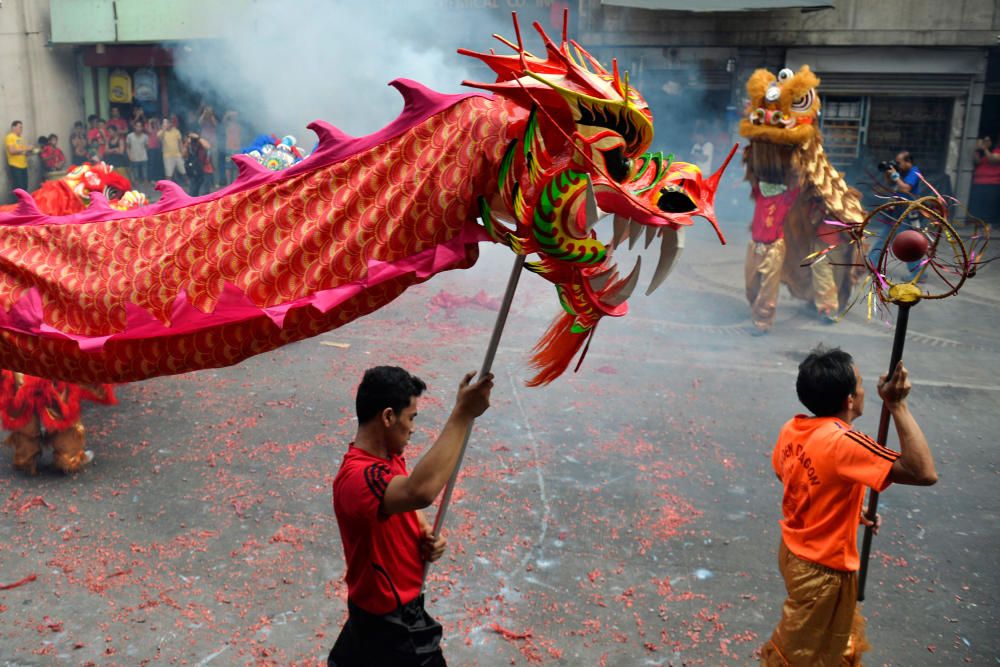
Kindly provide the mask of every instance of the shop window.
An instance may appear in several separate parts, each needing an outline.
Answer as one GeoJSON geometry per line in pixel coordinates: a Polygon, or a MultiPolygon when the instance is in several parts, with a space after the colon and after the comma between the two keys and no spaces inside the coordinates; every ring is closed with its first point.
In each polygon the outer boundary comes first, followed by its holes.
{"type": "Polygon", "coordinates": [[[910,150],[916,163],[925,175],[943,173],[946,165],[949,132],[952,118],[953,98],[945,97],[872,97],[870,104],[870,128],[867,141],[870,153],[880,160],[891,159],[901,150],[910,150]]]}
{"type": "Polygon", "coordinates": [[[844,96],[822,96],[821,101],[820,127],[823,133],[824,147],[829,159],[834,166],[843,171],[849,169],[862,154],[868,123],[869,99],[863,96],[850,97],[844,96]]]}

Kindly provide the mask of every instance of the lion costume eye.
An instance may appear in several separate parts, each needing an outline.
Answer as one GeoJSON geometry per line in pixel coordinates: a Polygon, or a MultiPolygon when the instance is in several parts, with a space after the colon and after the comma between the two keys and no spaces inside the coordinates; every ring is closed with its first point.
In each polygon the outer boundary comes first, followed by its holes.
{"type": "Polygon", "coordinates": [[[790,68],[784,68],[779,71],[778,76],[778,81],[782,82],[792,78],[794,74],[790,68]]]}
{"type": "Polygon", "coordinates": [[[805,95],[792,101],[791,109],[792,111],[801,113],[809,111],[813,105],[815,97],[814,89],[809,89],[805,95]]]}

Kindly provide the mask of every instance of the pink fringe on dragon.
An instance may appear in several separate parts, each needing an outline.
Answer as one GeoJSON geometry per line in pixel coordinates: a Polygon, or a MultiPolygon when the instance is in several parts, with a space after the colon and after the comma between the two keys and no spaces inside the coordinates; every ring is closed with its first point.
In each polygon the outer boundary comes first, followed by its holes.
{"type": "Polygon", "coordinates": [[[470,267],[477,259],[479,242],[495,241],[531,258],[526,267],[555,285],[563,311],[535,349],[533,385],[550,382],[564,371],[603,317],[624,315],[640,268],[621,278],[610,255],[620,242],[661,239],[661,257],[649,291],[664,280],[695,214],[715,224],[713,200],[723,168],[706,180],[696,167],[647,152],[653,137],[652,115],[645,101],[613,64],[610,73],[574,41],[555,44],[536,23],[545,45],[545,58],[524,51],[516,20],[517,44],[498,37],[515,55],[459,51],[484,61],[498,75],[495,83],[467,83],[494,94],[442,95],[403,78],[392,83],[406,100],[401,116],[377,133],[356,139],[321,121],[312,124],[320,145],[307,159],[281,172],[268,171],[247,156],[237,156],[239,180],[221,191],[192,199],[171,181],[157,184],[163,196],[157,204],[120,213],[100,203],[72,216],[43,215],[25,192],[13,216],[0,216],[0,367],[73,382],[123,382],[239,363],[245,358],[336,328],[386,305],[406,289],[444,270],[470,267]],[[602,243],[592,230],[603,213],[615,214],[614,239],[602,243]]]}

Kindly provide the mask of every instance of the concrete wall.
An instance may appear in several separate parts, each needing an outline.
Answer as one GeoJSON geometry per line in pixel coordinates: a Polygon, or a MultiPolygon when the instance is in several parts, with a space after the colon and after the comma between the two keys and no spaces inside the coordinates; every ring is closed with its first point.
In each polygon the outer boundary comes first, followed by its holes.
{"type": "MultiPolygon", "coordinates": [[[[71,47],[48,47],[50,31],[49,3],[38,0],[4,0],[0,9],[0,128],[5,136],[13,119],[21,120],[25,123],[24,136],[28,142],[34,143],[39,135],[54,133],[60,135],[60,147],[68,154],[68,138],[73,122],[82,118],[83,109],[75,56],[71,47]]],[[[0,201],[11,201],[9,179],[4,156],[0,179],[0,201]]],[[[31,158],[31,188],[36,188],[41,176],[37,158],[31,158]]]]}
{"type": "Polygon", "coordinates": [[[601,5],[600,0],[581,0],[579,29],[582,43],[589,47],[609,45],[730,46],[764,47],[778,45],[819,46],[869,45],[876,46],[997,46],[1000,33],[1000,2],[989,0],[837,0],[833,9],[806,12],[796,9],[744,12],[726,12],[710,13],[639,10],[601,5]]]}

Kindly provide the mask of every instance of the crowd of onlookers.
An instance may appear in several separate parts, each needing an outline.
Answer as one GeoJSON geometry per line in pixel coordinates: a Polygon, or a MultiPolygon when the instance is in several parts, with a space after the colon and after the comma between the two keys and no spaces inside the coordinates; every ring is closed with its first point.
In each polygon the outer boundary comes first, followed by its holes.
{"type": "Polygon", "coordinates": [[[11,187],[23,187],[20,168],[27,174],[27,156],[38,155],[43,170],[52,177],[74,166],[102,161],[126,173],[136,189],[148,190],[156,181],[164,178],[177,181],[194,197],[212,191],[235,180],[237,170],[228,158],[242,150],[244,134],[237,112],[229,109],[219,119],[212,106],[204,105],[195,112],[181,115],[148,116],[142,106],[112,105],[107,119],[91,113],[86,122],[76,121],[70,134],[67,155],[60,146],[58,135],[39,136],[35,145],[28,144],[21,138],[23,123],[15,120],[6,141],[8,164],[18,177],[11,187]],[[123,109],[131,114],[128,120],[123,116],[123,109]]]}

